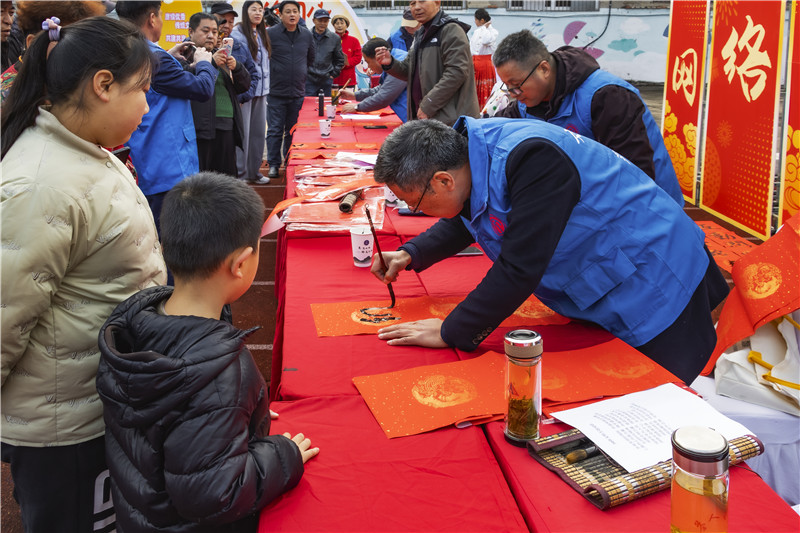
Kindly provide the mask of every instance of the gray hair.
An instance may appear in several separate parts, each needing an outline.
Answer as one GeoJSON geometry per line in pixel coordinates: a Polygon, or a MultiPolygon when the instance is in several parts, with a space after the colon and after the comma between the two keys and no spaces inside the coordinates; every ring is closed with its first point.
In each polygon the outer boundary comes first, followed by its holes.
{"type": "Polygon", "coordinates": [[[386,138],[379,152],[374,170],[375,182],[396,185],[402,190],[409,191],[424,187],[435,172],[462,168],[469,160],[467,139],[455,130],[436,120],[415,120],[400,126],[386,138]]]}
{"type": "Polygon", "coordinates": [[[543,42],[536,37],[528,30],[523,30],[518,32],[510,34],[501,41],[493,55],[492,59],[495,67],[499,67],[510,61],[514,61],[521,66],[532,67],[545,59],[552,64],[552,58],[543,42]]]}

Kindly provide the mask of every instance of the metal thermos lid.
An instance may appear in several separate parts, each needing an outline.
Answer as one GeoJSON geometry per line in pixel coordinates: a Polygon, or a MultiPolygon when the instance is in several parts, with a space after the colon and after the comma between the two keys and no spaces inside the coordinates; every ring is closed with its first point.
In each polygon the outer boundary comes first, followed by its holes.
{"type": "Polygon", "coordinates": [[[711,428],[700,426],[684,426],[674,431],[671,439],[673,451],[673,460],[677,466],[687,472],[703,476],[714,476],[722,474],[728,469],[729,459],[729,444],[723,435],[711,428]]]}
{"type": "Polygon", "coordinates": [[[505,353],[508,357],[516,359],[531,359],[538,358],[542,355],[543,349],[542,338],[537,332],[530,330],[520,329],[509,332],[504,339],[504,345],[505,353]]]}

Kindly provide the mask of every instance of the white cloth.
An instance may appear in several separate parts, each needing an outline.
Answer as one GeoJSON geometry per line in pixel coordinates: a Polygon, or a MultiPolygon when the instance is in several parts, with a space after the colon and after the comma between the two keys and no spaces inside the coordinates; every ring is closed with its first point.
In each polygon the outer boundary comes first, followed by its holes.
{"type": "Polygon", "coordinates": [[[769,408],[715,394],[714,378],[700,376],[690,386],[702,395],[709,404],[728,417],[746,426],[761,440],[765,447],[764,453],[747,461],[748,465],[760,475],[768,485],[772,488],[790,505],[796,505],[800,503],[800,436],[800,418],[769,408]]]}
{"type": "Polygon", "coordinates": [[[491,22],[488,22],[479,27],[476,27],[470,39],[470,47],[472,55],[490,55],[494,53],[496,47],[495,44],[498,38],[499,32],[491,26],[491,22]]]}

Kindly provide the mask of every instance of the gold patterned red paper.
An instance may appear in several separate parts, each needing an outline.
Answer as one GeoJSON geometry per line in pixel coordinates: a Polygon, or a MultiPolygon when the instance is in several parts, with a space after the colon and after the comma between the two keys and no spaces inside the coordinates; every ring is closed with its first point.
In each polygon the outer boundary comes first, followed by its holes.
{"type": "Polygon", "coordinates": [[[800,212],[800,83],[800,36],[798,32],[800,21],[800,1],[793,0],[790,26],[788,67],[786,76],[785,121],[783,145],[783,165],[779,206],[780,224],[784,223],[791,217],[800,212]]]}

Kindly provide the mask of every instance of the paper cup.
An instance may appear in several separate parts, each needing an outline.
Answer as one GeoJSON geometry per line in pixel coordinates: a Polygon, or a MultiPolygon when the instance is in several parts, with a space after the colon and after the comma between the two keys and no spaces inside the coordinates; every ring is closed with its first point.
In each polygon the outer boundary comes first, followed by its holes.
{"type": "Polygon", "coordinates": [[[327,105],[326,108],[326,115],[328,119],[332,120],[335,118],[336,112],[336,106],[334,105],[327,105]]]}
{"type": "Polygon", "coordinates": [[[352,251],[354,265],[358,267],[370,267],[374,244],[373,240],[373,236],[369,227],[363,226],[359,226],[350,228],[352,251]]]}
{"type": "Polygon", "coordinates": [[[385,204],[388,206],[397,206],[398,198],[391,190],[387,185],[384,185],[384,192],[385,204]]]}
{"type": "Polygon", "coordinates": [[[328,119],[320,119],[319,122],[320,133],[321,137],[329,137],[331,132],[331,121],[328,119]]]}

